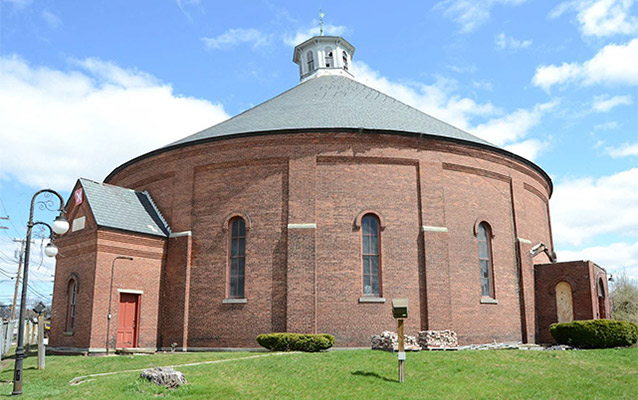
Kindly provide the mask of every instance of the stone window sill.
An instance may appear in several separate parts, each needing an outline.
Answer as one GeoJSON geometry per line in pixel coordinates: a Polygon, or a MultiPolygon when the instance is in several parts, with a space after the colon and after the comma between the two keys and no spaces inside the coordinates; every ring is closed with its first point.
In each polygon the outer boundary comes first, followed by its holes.
{"type": "Polygon", "coordinates": [[[75,333],[71,331],[69,332],[63,332],[63,335],[66,336],[73,336],[74,334],[75,333]]]}
{"type": "Polygon", "coordinates": [[[226,298],[221,302],[224,304],[245,304],[247,303],[247,299],[245,298],[226,298]]]}
{"type": "Polygon", "coordinates": [[[365,296],[359,298],[359,303],[385,303],[386,301],[386,299],[381,297],[365,296]]]}
{"type": "Polygon", "coordinates": [[[488,297],[482,297],[480,301],[481,304],[498,304],[498,302],[496,299],[488,297]]]}

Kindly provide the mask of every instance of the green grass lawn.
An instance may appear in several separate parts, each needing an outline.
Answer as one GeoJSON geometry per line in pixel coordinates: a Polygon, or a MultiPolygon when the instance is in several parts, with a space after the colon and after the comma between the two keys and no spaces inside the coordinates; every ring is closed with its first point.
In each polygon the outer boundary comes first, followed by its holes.
{"type": "MultiPolygon", "coordinates": [[[[314,353],[294,353],[236,360],[266,353],[200,353],[102,357],[64,356],[48,356],[45,372],[35,369],[37,360],[34,355],[25,360],[23,398],[134,399],[138,398],[179,397],[199,399],[409,399],[508,399],[527,398],[550,399],[585,399],[638,398],[638,348],[577,351],[524,351],[512,350],[408,353],[406,364],[406,382],[398,384],[396,354],[367,350],[314,353]],[[75,386],[67,384],[73,377],[95,373],[223,359],[236,359],[222,363],[179,367],[190,383],[177,389],[164,389],[138,379],[139,373],[133,372],[97,377],[75,386]]],[[[2,361],[0,376],[0,396],[9,396],[12,390],[13,359],[2,361]]]]}

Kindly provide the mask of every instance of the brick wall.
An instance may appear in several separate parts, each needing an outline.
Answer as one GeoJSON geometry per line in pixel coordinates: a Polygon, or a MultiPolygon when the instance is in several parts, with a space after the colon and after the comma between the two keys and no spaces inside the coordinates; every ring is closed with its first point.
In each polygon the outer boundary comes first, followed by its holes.
{"type": "Polygon", "coordinates": [[[557,322],[556,285],[560,282],[568,282],[572,290],[573,320],[599,319],[596,284],[600,278],[604,282],[605,292],[605,313],[608,319],[610,307],[607,285],[607,276],[605,270],[590,261],[572,261],[549,264],[541,264],[535,265],[537,328],[537,341],[541,343],[556,343],[549,332],[549,325],[557,322]]]}
{"type": "Polygon", "coordinates": [[[385,329],[395,329],[390,300],[395,297],[410,298],[410,314],[405,331],[410,335],[421,329],[456,329],[462,344],[510,340],[533,339],[536,316],[532,264],[519,237],[530,243],[552,243],[547,204],[548,186],[541,176],[527,165],[492,151],[449,142],[412,137],[345,133],[269,135],[223,140],[177,149],[139,161],[114,175],[109,183],[149,191],[174,232],[192,231],[192,250],[189,281],[184,276],[183,248],[174,255],[170,241],[163,279],[162,314],[158,336],[163,338],[163,346],[183,337],[175,325],[183,320],[184,302],[188,303],[187,347],[256,347],[255,336],[260,333],[281,330],[326,332],[337,335],[337,346],[368,346],[370,335],[385,329]],[[382,293],[386,303],[359,303],[362,292],[360,231],[354,223],[358,215],[367,210],[380,214],[386,227],[381,231],[382,293]],[[242,215],[250,220],[246,253],[246,304],[226,304],[228,265],[228,218],[233,215],[242,215]],[[495,304],[481,303],[477,240],[472,229],[480,219],[489,223],[493,230],[495,304]]]}

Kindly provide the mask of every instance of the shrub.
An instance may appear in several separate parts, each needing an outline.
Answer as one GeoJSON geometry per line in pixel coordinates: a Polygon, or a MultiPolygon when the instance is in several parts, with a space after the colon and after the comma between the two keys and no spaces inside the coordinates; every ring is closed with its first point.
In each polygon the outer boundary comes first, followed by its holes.
{"type": "Polygon", "coordinates": [[[334,336],[327,334],[310,334],[288,333],[270,333],[258,335],[256,339],[261,346],[274,351],[294,351],[315,352],[328,349],[333,346],[335,340],[334,336]]]}
{"type": "Polygon", "coordinates": [[[604,348],[622,346],[629,346],[635,344],[638,340],[638,325],[627,321],[620,321],[604,319],[592,320],[575,321],[567,323],[555,323],[550,326],[550,332],[556,341],[560,344],[568,345],[580,348],[604,348]]]}

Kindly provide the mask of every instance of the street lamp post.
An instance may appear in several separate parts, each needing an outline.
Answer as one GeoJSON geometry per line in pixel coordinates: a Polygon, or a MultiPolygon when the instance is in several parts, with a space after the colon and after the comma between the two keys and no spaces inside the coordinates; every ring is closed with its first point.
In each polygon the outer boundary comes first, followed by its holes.
{"type": "MultiPolygon", "coordinates": [[[[58,254],[58,249],[53,243],[54,234],[62,235],[68,231],[69,227],[69,223],[65,216],[64,200],[60,194],[50,189],[44,189],[35,193],[31,201],[30,214],[27,226],[27,233],[25,247],[24,269],[23,278],[18,326],[18,341],[15,355],[16,357],[14,372],[14,382],[12,395],[22,395],[22,389],[23,361],[25,355],[23,343],[24,335],[24,323],[27,297],[28,273],[32,230],[34,226],[41,225],[48,228],[51,240],[45,249],[45,254],[49,257],[54,257],[58,254]],[[35,202],[36,197],[43,193],[50,196],[52,194],[58,197],[60,204],[58,210],[60,214],[55,220],[52,225],[44,222],[33,222],[33,218],[35,202]]],[[[54,211],[56,210],[49,208],[53,203],[49,200],[39,202],[39,208],[54,211]]]]}
{"type": "Polygon", "coordinates": [[[105,344],[106,348],[106,353],[108,356],[109,352],[110,327],[110,325],[112,316],[111,312],[112,294],[114,274],[115,261],[119,259],[129,260],[132,261],[134,257],[124,256],[117,256],[112,260],[111,276],[110,280],[109,297],[108,310],[107,319],[106,342],[105,344]]]}

